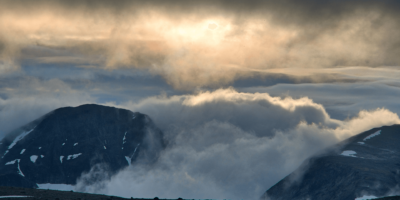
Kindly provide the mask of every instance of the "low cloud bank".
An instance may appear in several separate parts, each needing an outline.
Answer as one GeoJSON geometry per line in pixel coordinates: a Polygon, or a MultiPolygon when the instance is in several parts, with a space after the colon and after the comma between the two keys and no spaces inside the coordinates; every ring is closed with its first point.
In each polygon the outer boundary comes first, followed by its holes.
{"type": "Polygon", "coordinates": [[[325,148],[351,136],[375,127],[400,123],[399,116],[383,108],[367,111],[360,111],[356,117],[342,121],[330,118],[323,106],[306,97],[300,99],[272,97],[266,93],[240,93],[232,89],[221,89],[213,92],[203,92],[196,95],[188,95],[167,97],[163,96],[149,98],[137,103],[130,102],[118,106],[148,114],[164,132],[166,138],[169,142],[167,149],[163,151],[158,161],[152,165],[137,164],[125,169],[108,179],[82,187],[82,182],[78,182],[82,191],[108,194],[129,197],[140,197],[151,198],[157,196],[161,198],[186,198],[249,199],[258,199],[267,189],[294,170],[308,157],[319,153],[325,148]]]}

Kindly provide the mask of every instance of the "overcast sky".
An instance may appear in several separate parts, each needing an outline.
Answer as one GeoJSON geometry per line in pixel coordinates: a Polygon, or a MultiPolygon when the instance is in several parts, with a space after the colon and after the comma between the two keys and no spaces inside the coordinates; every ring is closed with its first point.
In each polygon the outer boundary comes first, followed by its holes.
{"type": "Polygon", "coordinates": [[[155,168],[126,169],[106,183],[103,188],[92,187],[91,191],[137,197],[200,198],[243,199],[258,198],[266,190],[296,168],[307,158],[344,139],[377,126],[399,123],[400,71],[400,1],[345,0],[283,0],[279,1],[259,0],[238,1],[215,0],[211,1],[155,0],[146,1],[38,0],[34,1],[0,0],[0,137],[56,108],[91,103],[120,107],[148,114],[163,131],[171,142],[155,168]]]}

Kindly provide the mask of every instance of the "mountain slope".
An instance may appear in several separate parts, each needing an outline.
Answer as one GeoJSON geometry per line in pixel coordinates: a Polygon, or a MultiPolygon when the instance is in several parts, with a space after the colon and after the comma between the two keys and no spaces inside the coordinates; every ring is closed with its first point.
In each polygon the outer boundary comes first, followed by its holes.
{"type": "Polygon", "coordinates": [[[400,125],[392,125],[370,130],[355,136],[330,149],[322,155],[310,159],[304,163],[301,167],[269,189],[266,192],[262,197],[264,199],[268,198],[276,200],[285,199],[322,199],[327,200],[332,199],[351,200],[366,195],[381,196],[390,195],[400,187],[400,125]]]}
{"type": "Polygon", "coordinates": [[[91,104],[74,107],[59,108],[25,126],[10,133],[0,142],[0,179],[17,174],[24,179],[24,185],[8,182],[9,184],[0,181],[0,185],[8,185],[26,187],[30,183],[52,183],[75,184],[77,179],[84,172],[88,171],[97,164],[104,164],[111,174],[133,163],[140,157],[143,162],[151,163],[158,158],[158,154],[165,146],[162,132],[156,127],[148,116],[140,113],[134,113],[128,110],[91,104]],[[153,148],[147,148],[150,144],[153,148]]]}

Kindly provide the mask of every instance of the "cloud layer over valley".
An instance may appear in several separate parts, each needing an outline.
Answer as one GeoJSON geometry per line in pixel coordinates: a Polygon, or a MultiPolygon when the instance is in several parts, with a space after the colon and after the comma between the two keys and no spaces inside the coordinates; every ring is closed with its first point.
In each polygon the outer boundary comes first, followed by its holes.
{"type": "Polygon", "coordinates": [[[385,109],[379,109],[368,111],[361,111],[353,118],[341,121],[330,118],[322,105],[314,103],[310,98],[293,99],[289,97],[284,98],[272,97],[265,93],[240,93],[232,89],[226,89],[212,92],[205,92],[194,95],[188,95],[167,97],[163,96],[149,98],[137,103],[128,103],[120,106],[149,114],[157,124],[164,132],[169,144],[156,164],[151,166],[137,164],[120,172],[109,180],[85,187],[87,192],[105,193],[115,195],[148,197],[177,198],[177,194],[183,198],[256,199],[260,197],[263,192],[298,167],[306,159],[312,155],[322,153],[323,149],[353,135],[379,126],[396,124],[400,122],[398,115],[385,109]]]}

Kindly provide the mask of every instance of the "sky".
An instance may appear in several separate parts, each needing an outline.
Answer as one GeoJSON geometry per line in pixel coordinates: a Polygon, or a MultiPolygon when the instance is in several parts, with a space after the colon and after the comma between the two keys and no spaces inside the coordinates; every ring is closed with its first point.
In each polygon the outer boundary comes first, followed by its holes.
{"type": "Polygon", "coordinates": [[[246,1],[228,0],[185,1],[181,0],[118,1],[104,0],[37,0],[33,1],[13,0],[0,0],[0,138],[11,131],[57,108],[93,103],[123,108],[147,114],[164,133],[170,144],[153,167],[138,166],[134,169],[128,168],[96,185],[86,187],[88,191],[124,196],[174,198],[258,199],[263,192],[297,168],[304,160],[349,137],[375,127],[400,123],[398,98],[400,94],[400,1],[346,0],[250,0],[246,1]]]}

